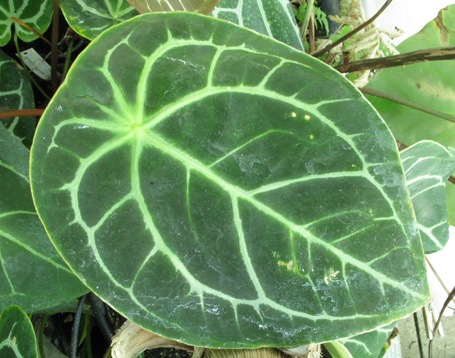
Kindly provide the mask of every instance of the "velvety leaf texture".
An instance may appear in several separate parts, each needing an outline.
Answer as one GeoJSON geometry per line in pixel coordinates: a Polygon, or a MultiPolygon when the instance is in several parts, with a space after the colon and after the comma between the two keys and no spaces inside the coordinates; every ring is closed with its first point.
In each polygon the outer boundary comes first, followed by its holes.
{"type": "Polygon", "coordinates": [[[114,25],[138,15],[138,12],[125,0],[60,0],[60,5],[63,13],[71,28],[81,35],[91,40],[98,36],[101,32],[114,25]]]}
{"type": "Polygon", "coordinates": [[[288,0],[220,0],[212,14],[215,17],[229,21],[241,26],[249,28],[283,42],[300,50],[303,51],[303,44],[301,38],[291,6],[288,0]]]}
{"type": "Polygon", "coordinates": [[[38,353],[35,335],[32,324],[27,316],[19,306],[12,305],[6,308],[2,313],[0,317],[0,356],[3,358],[38,358],[38,353]]]}
{"type": "Polygon", "coordinates": [[[127,0],[141,13],[157,12],[170,11],[183,11],[194,12],[207,15],[211,13],[219,0],[127,0]]]}
{"type": "Polygon", "coordinates": [[[447,210],[445,195],[445,186],[447,181],[451,174],[455,169],[455,165],[454,148],[447,149],[438,143],[431,141],[421,141],[408,148],[400,153],[413,205],[417,220],[418,227],[420,231],[425,253],[428,254],[441,250],[445,245],[449,239],[449,228],[447,210]]]}
{"type": "Polygon", "coordinates": [[[0,258],[1,262],[0,271],[0,311],[11,304],[18,304],[28,312],[46,309],[66,302],[88,292],[65,264],[52,245],[36,213],[32,200],[28,175],[29,151],[14,135],[8,132],[4,126],[0,125],[0,258]]]}
{"type": "Polygon", "coordinates": [[[158,334],[198,346],[223,347],[293,346],[351,336],[409,314],[429,299],[421,244],[394,139],[383,121],[360,93],[335,70],[295,49],[251,31],[217,19],[189,13],[151,13],[129,20],[103,33],[81,54],[38,126],[31,159],[32,189],[37,209],[57,249],[84,282],[105,301],[134,322],[158,334]]]}

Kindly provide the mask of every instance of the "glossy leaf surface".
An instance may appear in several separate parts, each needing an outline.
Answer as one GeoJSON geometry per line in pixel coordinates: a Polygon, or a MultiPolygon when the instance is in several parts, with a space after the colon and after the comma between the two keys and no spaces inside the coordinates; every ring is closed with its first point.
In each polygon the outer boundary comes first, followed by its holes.
{"type": "MultiPolygon", "coordinates": [[[[368,86],[397,96],[436,110],[455,116],[455,61],[432,61],[380,70],[368,86]]],[[[434,140],[447,147],[455,147],[455,124],[445,120],[408,107],[372,96],[367,97],[378,110],[390,127],[396,138],[407,145],[411,145],[421,140],[434,140]]],[[[441,10],[437,18],[429,23],[418,33],[400,44],[397,48],[402,53],[429,48],[445,46],[455,46],[455,4],[445,9],[441,10]]],[[[446,189],[450,223],[455,223],[455,185],[450,184],[446,189]]]]}
{"type": "Polygon", "coordinates": [[[326,341],[363,332],[408,314],[427,301],[428,295],[422,249],[395,143],[387,127],[363,96],[336,71],[307,55],[270,38],[214,18],[188,13],[145,14],[102,33],[76,61],[65,83],[49,105],[38,127],[31,160],[32,189],[37,209],[56,247],[76,273],[95,293],[135,323],[161,335],[198,346],[223,347],[294,346],[312,342],[326,341]]]}
{"type": "MultiPolygon", "coordinates": [[[[35,108],[33,93],[30,81],[23,69],[20,69],[16,62],[0,50],[0,108],[5,109],[31,109],[35,108]]],[[[2,119],[2,123],[15,135],[22,140],[24,144],[30,147],[35,129],[36,121],[33,117],[16,117],[14,118],[2,119]]]]}
{"type": "Polygon", "coordinates": [[[352,337],[341,341],[344,345],[350,352],[353,358],[377,358],[381,356],[381,353],[386,351],[387,347],[387,342],[393,330],[397,323],[393,323],[391,324],[380,328],[376,330],[352,337]]]}
{"type": "Polygon", "coordinates": [[[447,210],[445,196],[445,186],[448,179],[455,168],[454,150],[451,148],[447,149],[438,143],[431,141],[421,141],[410,147],[400,153],[413,205],[417,220],[418,227],[420,231],[425,253],[428,254],[441,250],[445,245],[449,238],[449,227],[447,217],[447,210]]]}
{"type": "Polygon", "coordinates": [[[52,0],[42,0],[38,1],[34,0],[9,0],[0,2],[0,46],[4,46],[8,43],[12,36],[11,27],[14,26],[14,30],[18,35],[20,39],[26,42],[32,41],[38,38],[38,36],[28,29],[13,21],[11,18],[15,17],[32,27],[33,29],[42,34],[47,30],[51,22],[52,16],[52,0]]]}
{"type": "Polygon", "coordinates": [[[27,313],[52,307],[66,302],[83,294],[87,291],[67,267],[53,247],[35,211],[31,196],[28,174],[28,168],[29,152],[15,136],[8,132],[4,126],[0,126],[0,257],[1,261],[0,272],[0,311],[12,304],[19,304],[27,313]]]}
{"type": "Polygon", "coordinates": [[[0,316],[0,356],[3,358],[38,358],[37,344],[33,327],[28,317],[20,307],[14,305],[6,308],[0,316]]]}
{"type": "Polygon", "coordinates": [[[60,5],[63,13],[70,26],[79,34],[91,40],[98,36],[101,32],[114,25],[129,19],[139,13],[125,0],[60,0],[60,5]]]}
{"type": "Polygon", "coordinates": [[[141,13],[157,12],[174,11],[182,11],[193,12],[201,14],[209,15],[213,10],[219,0],[127,0],[132,5],[141,13]]]}
{"type": "Polygon", "coordinates": [[[298,49],[303,51],[303,45],[291,6],[288,0],[220,0],[212,15],[218,18],[232,22],[240,26],[249,28],[285,43],[298,49]]]}

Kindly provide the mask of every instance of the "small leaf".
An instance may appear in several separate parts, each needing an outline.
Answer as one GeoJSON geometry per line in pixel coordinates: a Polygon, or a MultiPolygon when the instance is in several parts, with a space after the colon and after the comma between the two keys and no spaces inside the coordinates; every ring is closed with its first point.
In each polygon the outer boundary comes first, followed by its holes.
{"type": "Polygon", "coordinates": [[[71,28],[81,35],[91,40],[98,36],[101,32],[114,25],[129,19],[138,14],[138,13],[129,3],[124,0],[60,0],[60,5],[63,13],[71,28]]]}
{"type": "Polygon", "coordinates": [[[52,16],[52,0],[10,0],[0,2],[0,46],[6,45],[10,40],[12,35],[11,31],[11,27],[14,23],[14,28],[20,39],[26,42],[30,42],[38,38],[38,36],[28,29],[17,23],[12,20],[12,16],[17,18],[31,27],[36,31],[42,34],[47,30],[51,22],[52,16]]]}
{"type": "Polygon", "coordinates": [[[339,341],[348,349],[352,356],[352,358],[378,358],[382,352],[386,350],[387,342],[393,330],[397,323],[395,322],[391,324],[373,331],[369,332],[346,339],[339,341]]]}
{"type": "Polygon", "coordinates": [[[431,141],[421,141],[401,152],[401,157],[418,225],[423,243],[425,253],[428,254],[441,250],[445,245],[449,238],[449,226],[447,216],[447,209],[445,197],[445,186],[447,181],[451,174],[455,169],[455,163],[454,150],[451,148],[448,150],[438,143],[431,141]]]}
{"type": "Polygon", "coordinates": [[[172,11],[182,11],[193,12],[208,15],[212,12],[219,0],[127,0],[133,6],[141,13],[157,12],[172,11]]]}
{"type": "Polygon", "coordinates": [[[105,31],[80,55],[40,121],[32,149],[31,162],[32,189],[37,210],[58,252],[91,290],[134,323],[157,334],[192,345],[231,348],[297,346],[313,342],[323,342],[364,332],[410,314],[429,300],[422,247],[394,138],[381,118],[353,85],[330,67],[304,53],[265,36],[222,20],[192,13],[170,12],[144,14],[105,31]]]}
{"type": "Polygon", "coordinates": [[[35,211],[31,196],[28,174],[28,166],[29,152],[14,135],[8,132],[4,126],[0,126],[0,257],[1,261],[0,272],[0,311],[12,304],[20,304],[28,313],[52,307],[66,302],[85,293],[87,290],[67,267],[53,247],[35,211]]]}
{"type": "Polygon", "coordinates": [[[38,358],[37,344],[33,327],[28,317],[19,306],[12,306],[6,307],[0,317],[0,356],[6,358],[38,358]]]}
{"type": "Polygon", "coordinates": [[[297,26],[292,8],[288,0],[221,0],[211,15],[215,17],[232,22],[240,26],[249,28],[303,51],[303,44],[297,26]]]}
{"type": "MultiPolygon", "coordinates": [[[[0,50],[0,109],[31,109],[35,108],[33,93],[30,81],[23,69],[20,69],[16,62],[0,50]]],[[[25,146],[30,148],[36,125],[36,119],[32,117],[16,117],[14,118],[2,119],[1,122],[16,136],[21,139],[25,146]]]]}

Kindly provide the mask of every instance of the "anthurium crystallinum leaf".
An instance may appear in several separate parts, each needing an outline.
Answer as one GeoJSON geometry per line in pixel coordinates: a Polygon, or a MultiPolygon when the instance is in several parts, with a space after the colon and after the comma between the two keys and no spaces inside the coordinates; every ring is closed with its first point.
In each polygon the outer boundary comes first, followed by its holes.
{"type": "Polygon", "coordinates": [[[19,307],[19,306],[13,305],[6,308],[2,313],[0,317],[0,356],[3,358],[38,358],[37,344],[33,327],[25,312],[19,307]]]}
{"type": "Polygon", "coordinates": [[[0,125],[0,258],[1,262],[0,271],[0,311],[11,304],[18,304],[28,312],[46,309],[65,303],[87,292],[87,290],[63,261],[52,245],[37,215],[32,200],[28,173],[29,151],[19,140],[2,125],[0,125]]]}
{"type": "Polygon", "coordinates": [[[212,14],[214,16],[254,30],[294,47],[302,51],[304,50],[303,45],[292,8],[288,0],[220,0],[212,14]]]}
{"type": "Polygon", "coordinates": [[[53,242],[66,261],[90,289],[133,322],[157,334],[197,346],[233,348],[268,346],[293,346],[351,336],[388,323],[412,312],[429,300],[422,248],[395,142],[384,122],[357,89],[331,68],[294,48],[225,21],[192,13],[147,13],[105,31],[80,55],[39,123],[31,157],[32,190],[37,210],[53,242]]]}
{"type": "Polygon", "coordinates": [[[208,15],[212,12],[219,0],[127,0],[133,6],[141,13],[157,12],[172,11],[185,11],[198,13],[208,15]]]}
{"type": "Polygon", "coordinates": [[[69,25],[80,35],[92,40],[103,31],[112,26],[135,16],[139,13],[125,0],[60,0],[60,6],[65,17],[69,25]]]}

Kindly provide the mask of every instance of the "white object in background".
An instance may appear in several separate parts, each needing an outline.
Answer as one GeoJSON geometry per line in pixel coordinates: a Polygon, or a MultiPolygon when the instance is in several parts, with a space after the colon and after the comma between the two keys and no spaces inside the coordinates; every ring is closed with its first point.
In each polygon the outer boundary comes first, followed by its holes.
{"type": "Polygon", "coordinates": [[[44,80],[50,81],[51,77],[51,66],[32,48],[20,52],[25,64],[31,71],[44,80]]]}
{"type": "MultiPolygon", "coordinates": [[[[441,310],[445,301],[448,296],[447,292],[451,292],[455,285],[455,259],[455,229],[454,225],[449,227],[450,236],[449,240],[444,249],[432,254],[426,255],[427,261],[428,278],[430,289],[433,299],[433,306],[436,312],[436,319],[441,310]]],[[[452,316],[455,312],[455,302],[452,300],[447,308],[444,312],[444,316],[452,316]]]]}
{"type": "MultiPolygon", "coordinates": [[[[393,41],[396,44],[398,44],[419,31],[429,22],[435,18],[440,10],[448,5],[455,4],[455,0],[393,0],[384,12],[375,20],[375,24],[380,28],[392,30],[396,27],[405,32],[405,35],[401,36],[393,41]]],[[[366,18],[370,18],[385,4],[385,0],[362,0],[366,18]]]]}

